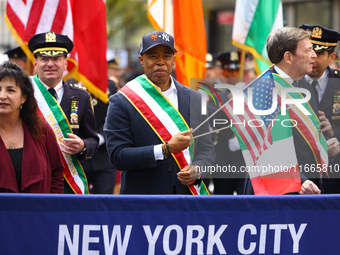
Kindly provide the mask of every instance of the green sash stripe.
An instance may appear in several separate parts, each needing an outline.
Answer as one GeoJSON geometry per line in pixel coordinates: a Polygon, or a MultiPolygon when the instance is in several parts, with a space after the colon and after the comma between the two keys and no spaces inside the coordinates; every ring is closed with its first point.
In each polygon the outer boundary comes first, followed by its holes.
{"type": "Polygon", "coordinates": [[[156,98],[157,98],[157,102],[161,107],[169,116],[174,122],[180,131],[185,131],[189,129],[189,127],[188,127],[183,119],[183,117],[179,115],[178,111],[171,105],[163,95],[154,85],[149,83],[148,80],[146,80],[144,76],[140,76],[135,79],[137,80],[151,97],[156,98]]]}
{"type": "MultiPolygon", "coordinates": [[[[157,102],[173,121],[181,132],[188,130],[189,130],[189,128],[183,117],[180,114],[175,108],[174,106],[169,103],[169,102],[159,90],[155,86],[146,79],[144,75],[140,75],[135,79],[144,89],[150,96],[157,99],[157,102]]],[[[193,149],[194,143],[191,139],[189,149],[189,153],[192,160],[193,158],[193,149]]]]}
{"type": "MultiPolygon", "coordinates": [[[[308,102],[302,104],[308,111],[312,115],[306,116],[311,119],[313,123],[318,130],[320,129],[320,123],[315,113],[308,102]]],[[[273,72],[273,77],[275,81],[276,81],[282,86],[286,88],[290,88],[293,87],[293,86],[280,76],[274,73],[273,72]]],[[[290,96],[295,99],[299,99],[303,98],[301,94],[299,93],[289,93],[290,96]]]]}

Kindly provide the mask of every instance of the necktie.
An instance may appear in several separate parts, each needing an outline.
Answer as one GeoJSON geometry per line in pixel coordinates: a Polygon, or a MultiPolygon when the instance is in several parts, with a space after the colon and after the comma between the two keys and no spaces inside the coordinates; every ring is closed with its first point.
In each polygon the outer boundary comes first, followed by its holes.
{"type": "Polygon", "coordinates": [[[292,84],[294,87],[298,87],[298,81],[296,81],[294,80],[292,84]]]}
{"type": "Polygon", "coordinates": [[[54,88],[50,88],[49,90],[48,88],[49,93],[55,98],[57,97],[57,94],[54,88]]]}
{"type": "Polygon", "coordinates": [[[312,84],[311,84],[317,99],[318,104],[319,103],[318,90],[317,92],[316,86],[319,84],[317,80],[313,80],[312,84]]]}

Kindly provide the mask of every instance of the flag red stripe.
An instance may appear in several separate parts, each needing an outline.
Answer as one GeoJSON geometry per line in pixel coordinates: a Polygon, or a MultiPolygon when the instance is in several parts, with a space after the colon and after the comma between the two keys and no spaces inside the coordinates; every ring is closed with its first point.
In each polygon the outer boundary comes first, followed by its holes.
{"type": "MultiPolygon", "coordinates": [[[[246,119],[247,125],[244,127],[247,131],[251,137],[254,142],[254,144],[256,147],[260,155],[261,155],[262,151],[262,147],[261,144],[264,143],[265,134],[264,134],[262,126],[260,127],[255,127],[255,128],[260,134],[261,139],[262,137],[263,142],[259,141],[258,138],[253,130],[253,128],[249,126],[248,121],[251,120],[256,119],[256,118],[251,112],[249,109],[247,104],[244,105],[244,106],[245,111],[248,115],[250,118],[249,120],[246,119]]],[[[259,122],[255,120],[254,124],[258,126],[259,126],[259,122]]],[[[243,115],[242,117],[245,119],[243,115]]]]}
{"type": "Polygon", "coordinates": [[[41,16],[46,0],[42,0],[40,1],[33,1],[33,2],[29,16],[28,21],[27,19],[26,30],[25,41],[29,41],[34,34],[35,36],[37,28],[40,22],[41,16]]]}
{"type": "Polygon", "coordinates": [[[11,7],[9,3],[7,3],[6,8],[6,12],[7,16],[18,34],[21,38],[24,38],[25,34],[25,26],[18,17],[11,7]]]}
{"type": "Polygon", "coordinates": [[[58,33],[62,33],[65,23],[68,11],[70,11],[68,8],[67,0],[59,0],[58,6],[52,26],[51,31],[58,33]]]}
{"type": "MultiPolygon", "coordinates": [[[[246,120],[243,115],[237,115],[243,124],[245,120],[245,126],[241,125],[235,124],[237,125],[233,125],[239,132],[243,134],[246,133],[251,137],[250,141],[247,137],[247,136],[242,137],[243,142],[244,141],[247,140],[247,147],[249,151],[253,156],[254,161],[256,161],[258,157],[255,153],[255,149],[258,153],[256,154],[260,155],[261,153],[261,144],[257,138],[257,137],[250,126],[248,124],[246,120]]],[[[228,115],[231,120],[236,123],[237,123],[237,120],[232,116],[234,115],[228,115]]],[[[245,104],[245,110],[249,110],[247,106],[245,104]]],[[[232,108],[231,102],[232,104],[232,99],[230,103],[230,104],[232,108]]]]}
{"type": "MultiPolygon", "coordinates": [[[[241,130],[238,124],[233,127],[235,127],[242,139],[249,151],[252,157],[253,162],[256,162],[256,155],[255,155],[253,150],[248,141],[241,130]]],[[[229,118],[230,119],[232,119],[232,117],[228,110],[227,111],[226,107],[223,107],[223,110],[229,118]]],[[[231,108],[233,107],[233,101],[231,101],[228,103],[231,108]]]]}
{"type": "Polygon", "coordinates": [[[252,183],[255,195],[280,195],[284,194],[288,192],[299,192],[301,188],[301,179],[298,165],[297,165],[289,169],[289,171],[281,172],[276,173],[263,176],[256,177],[251,179],[251,183],[252,183]]]}

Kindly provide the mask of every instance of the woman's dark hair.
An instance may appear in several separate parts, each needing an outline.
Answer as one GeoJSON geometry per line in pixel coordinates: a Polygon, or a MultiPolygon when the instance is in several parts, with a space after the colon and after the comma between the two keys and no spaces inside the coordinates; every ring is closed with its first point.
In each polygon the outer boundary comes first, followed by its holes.
{"type": "Polygon", "coordinates": [[[20,116],[26,124],[32,135],[33,139],[39,139],[43,135],[42,128],[43,119],[37,112],[37,107],[38,109],[37,103],[35,98],[32,84],[29,77],[26,74],[16,63],[11,64],[7,62],[0,66],[0,81],[6,78],[11,79],[15,82],[15,84],[21,88],[22,94],[26,96],[26,100],[23,105],[20,111],[20,116]]]}

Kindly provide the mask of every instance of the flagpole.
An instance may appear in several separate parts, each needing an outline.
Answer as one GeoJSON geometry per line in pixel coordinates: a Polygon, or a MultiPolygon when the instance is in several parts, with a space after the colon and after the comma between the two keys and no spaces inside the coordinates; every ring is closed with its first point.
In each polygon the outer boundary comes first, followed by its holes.
{"type": "Polygon", "coordinates": [[[240,80],[239,81],[241,82],[244,76],[244,72],[245,62],[246,51],[243,49],[241,51],[240,69],[240,78],[239,76],[240,80]]]}
{"type": "Polygon", "coordinates": [[[207,135],[213,133],[218,132],[225,129],[230,128],[230,125],[228,125],[228,126],[214,130],[201,134],[198,135],[191,138],[193,139],[207,135]]]}

